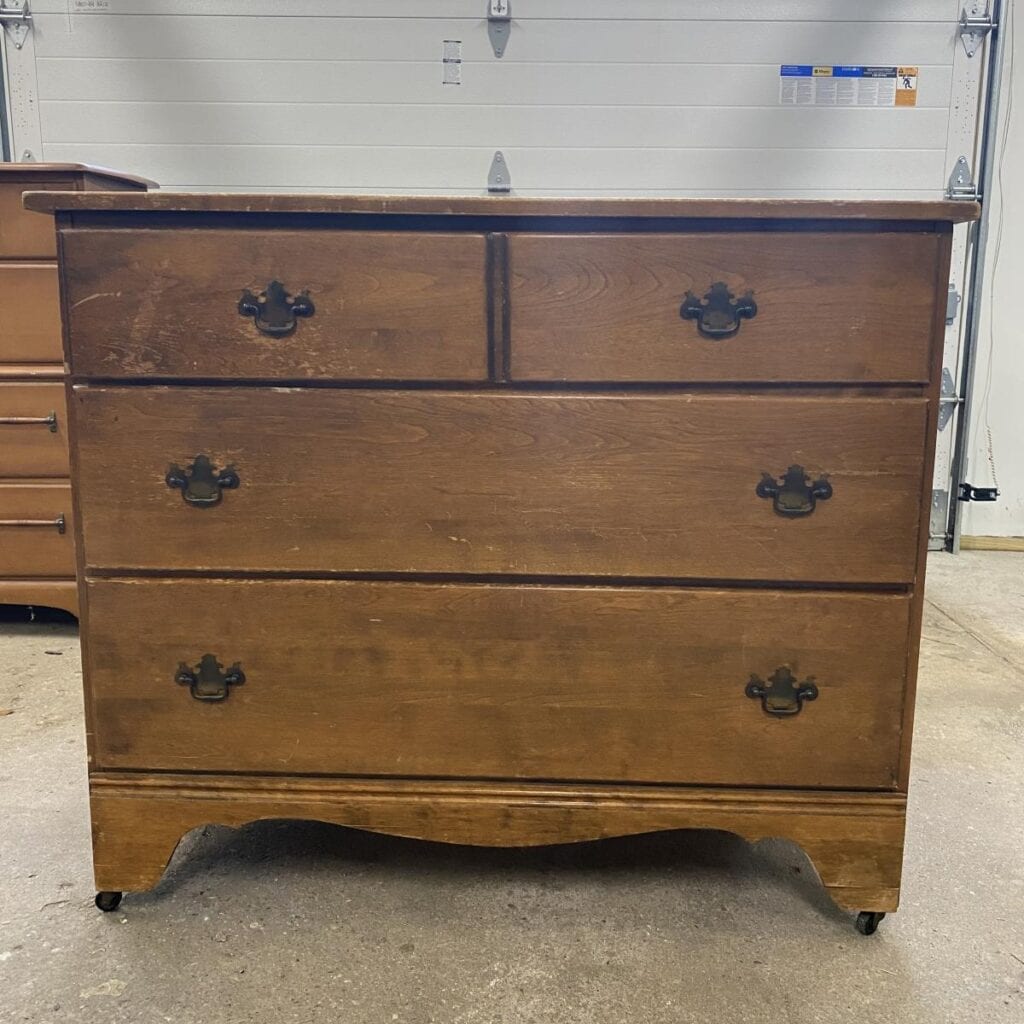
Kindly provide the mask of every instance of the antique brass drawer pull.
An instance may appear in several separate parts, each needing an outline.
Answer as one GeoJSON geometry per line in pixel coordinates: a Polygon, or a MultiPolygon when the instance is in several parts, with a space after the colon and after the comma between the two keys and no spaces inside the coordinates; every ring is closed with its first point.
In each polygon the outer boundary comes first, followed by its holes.
{"type": "Polygon", "coordinates": [[[746,695],[753,699],[760,699],[763,712],[775,717],[784,717],[796,715],[801,711],[804,702],[816,700],[819,694],[813,675],[800,683],[787,666],[781,666],[769,677],[767,685],[757,674],[752,674],[745,688],[746,695]]]}
{"type": "Polygon", "coordinates": [[[802,466],[791,464],[781,480],[776,480],[770,473],[762,472],[762,478],[756,488],[756,493],[759,497],[773,500],[774,509],[777,514],[789,517],[796,517],[808,515],[814,511],[817,501],[825,501],[832,497],[833,489],[826,475],[822,475],[812,482],[802,466]]]}
{"type": "Polygon", "coordinates": [[[230,466],[218,471],[206,455],[201,454],[196,456],[191,466],[184,470],[175,464],[171,466],[165,478],[167,485],[172,488],[181,489],[184,502],[197,507],[210,507],[221,503],[223,490],[239,488],[240,480],[236,471],[230,466]]]}
{"type": "Polygon", "coordinates": [[[198,665],[191,667],[183,662],[179,664],[175,677],[177,684],[190,686],[191,697],[197,700],[209,702],[223,701],[229,696],[229,687],[243,684],[246,676],[237,662],[225,671],[215,655],[207,653],[202,656],[198,665]]]}
{"type": "Polygon", "coordinates": [[[309,317],[314,314],[315,308],[307,290],[294,295],[289,293],[282,282],[274,280],[269,283],[264,291],[255,294],[248,289],[244,291],[238,305],[239,314],[253,317],[257,329],[264,334],[274,337],[285,337],[295,330],[298,317],[309,317]]]}
{"type": "Polygon", "coordinates": [[[737,335],[742,319],[752,319],[757,315],[758,308],[751,291],[736,299],[725,282],[714,282],[702,300],[693,292],[687,291],[680,310],[681,319],[696,321],[700,334],[712,340],[721,340],[737,335]]]}
{"type": "Polygon", "coordinates": [[[46,425],[51,433],[57,433],[57,416],[55,411],[51,411],[47,417],[0,417],[0,425],[5,426],[38,425],[46,425]]]}
{"type": "Polygon", "coordinates": [[[41,528],[56,528],[59,534],[64,535],[66,532],[66,517],[62,514],[55,519],[10,519],[0,520],[0,527],[41,528]]]}

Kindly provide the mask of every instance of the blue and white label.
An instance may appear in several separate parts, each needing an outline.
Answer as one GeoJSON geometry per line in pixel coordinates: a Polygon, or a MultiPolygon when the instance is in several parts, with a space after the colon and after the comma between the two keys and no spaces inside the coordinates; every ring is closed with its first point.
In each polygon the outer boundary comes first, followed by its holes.
{"type": "MultiPolygon", "coordinates": [[[[900,70],[909,70],[885,66],[803,65],[781,65],[779,76],[779,103],[784,105],[882,107],[913,104],[896,103],[900,70]]],[[[912,86],[916,94],[916,67],[912,86]]]]}

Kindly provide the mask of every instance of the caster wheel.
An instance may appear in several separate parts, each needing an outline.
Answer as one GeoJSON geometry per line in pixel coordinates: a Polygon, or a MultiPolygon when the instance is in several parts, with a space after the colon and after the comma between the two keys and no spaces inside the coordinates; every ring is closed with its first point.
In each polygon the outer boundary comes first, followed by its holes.
{"type": "Polygon", "coordinates": [[[123,893],[119,891],[100,891],[95,898],[95,904],[98,909],[104,912],[111,912],[116,910],[122,901],[123,893]]]}
{"type": "Polygon", "coordinates": [[[884,912],[877,912],[863,911],[858,914],[856,921],[856,928],[859,933],[866,936],[871,935],[875,933],[881,920],[886,916],[884,912]]]}

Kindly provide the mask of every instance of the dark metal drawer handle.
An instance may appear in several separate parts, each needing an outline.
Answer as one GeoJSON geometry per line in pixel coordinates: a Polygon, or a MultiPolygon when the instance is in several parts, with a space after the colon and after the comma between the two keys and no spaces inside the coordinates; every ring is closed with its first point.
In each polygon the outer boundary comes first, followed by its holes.
{"type": "Polygon", "coordinates": [[[225,671],[215,655],[207,653],[202,656],[198,665],[191,667],[183,662],[179,664],[174,680],[179,684],[189,686],[192,697],[197,700],[209,702],[223,701],[229,696],[229,687],[243,684],[246,676],[237,662],[225,671]]]}
{"type": "Polygon", "coordinates": [[[760,699],[763,712],[775,717],[784,717],[796,715],[800,712],[805,701],[815,701],[819,694],[813,675],[800,683],[787,666],[781,666],[769,677],[767,685],[757,674],[752,674],[745,688],[746,696],[753,699],[760,699]]]}
{"type": "Polygon", "coordinates": [[[48,427],[51,433],[56,433],[58,429],[56,411],[51,411],[47,417],[0,417],[0,425],[7,426],[36,425],[44,425],[48,427]]]}
{"type": "Polygon", "coordinates": [[[742,319],[752,319],[757,315],[758,308],[751,291],[736,299],[725,282],[714,282],[702,300],[691,291],[687,291],[680,310],[681,319],[696,321],[700,334],[710,339],[720,340],[737,335],[742,319]]]}
{"type": "Polygon", "coordinates": [[[66,532],[66,517],[62,514],[55,519],[18,519],[0,520],[0,527],[39,528],[56,528],[59,534],[64,535],[66,532]]]}
{"type": "Polygon", "coordinates": [[[172,488],[180,489],[185,502],[196,507],[211,507],[221,503],[223,490],[239,488],[240,482],[239,476],[232,466],[217,470],[206,455],[201,454],[196,456],[191,466],[184,470],[175,464],[171,466],[165,478],[167,485],[172,488]]]}
{"type": "Polygon", "coordinates": [[[812,482],[801,465],[791,465],[780,481],[776,480],[771,474],[763,472],[762,477],[756,488],[756,493],[759,497],[773,500],[774,509],[777,514],[789,517],[796,517],[808,515],[814,511],[817,501],[825,501],[832,497],[833,489],[826,475],[822,475],[812,482]]]}
{"type": "Polygon", "coordinates": [[[274,280],[267,285],[266,290],[255,294],[247,288],[243,293],[238,305],[239,314],[253,317],[257,329],[264,334],[274,337],[285,337],[295,330],[298,317],[309,317],[314,314],[315,308],[307,289],[295,295],[289,293],[284,285],[280,281],[274,280]]]}

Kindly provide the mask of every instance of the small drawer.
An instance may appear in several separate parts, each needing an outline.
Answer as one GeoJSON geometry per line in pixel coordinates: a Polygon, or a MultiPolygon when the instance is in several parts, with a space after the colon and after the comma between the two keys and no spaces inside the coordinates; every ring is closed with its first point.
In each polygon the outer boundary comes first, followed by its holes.
{"type": "Polygon", "coordinates": [[[111,569],[568,575],[878,583],[906,583],[915,577],[928,403],[921,399],[685,394],[619,396],[305,388],[79,387],[73,393],[79,486],[87,565],[111,569]]]}
{"type": "Polygon", "coordinates": [[[58,274],[56,264],[32,263],[0,263],[0,363],[38,364],[43,363],[61,364],[63,360],[58,274]]]}
{"type": "Polygon", "coordinates": [[[20,181],[6,180],[0,183],[0,257],[24,259],[52,259],[56,257],[56,239],[53,215],[26,210],[22,204],[22,194],[27,191],[67,190],[75,187],[71,181],[49,182],[27,179],[20,181]]]}
{"type": "Polygon", "coordinates": [[[63,383],[0,383],[0,478],[29,478],[68,477],[69,469],[66,402],[63,383]]]}
{"type": "Polygon", "coordinates": [[[16,484],[0,483],[0,577],[51,578],[73,577],[76,571],[73,542],[73,530],[70,486],[66,483],[16,484]]]}
{"type": "Polygon", "coordinates": [[[724,785],[885,789],[894,787],[901,735],[910,598],[905,594],[888,595],[613,587],[559,587],[323,581],[89,580],[87,594],[90,633],[85,670],[94,731],[92,755],[98,768],[187,771],[569,780],[724,785]]]}
{"type": "Polygon", "coordinates": [[[708,234],[516,235],[511,238],[511,375],[514,380],[670,382],[923,382],[928,381],[941,241],[935,234],[885,233],[756,232],[708,234]]]}
{"type": "Polygon", "coordinates": [[[72,371],[77,375],[117,378],[394,380],[481,381],[488,377],[485,239],[480,235],[312,230],[308,231],[168,230],[71,230],[63,233],[72,371]]]}

